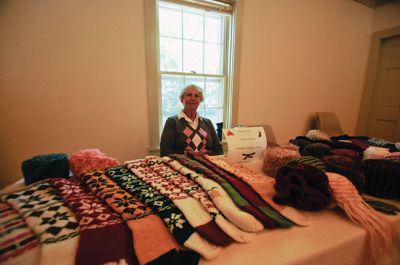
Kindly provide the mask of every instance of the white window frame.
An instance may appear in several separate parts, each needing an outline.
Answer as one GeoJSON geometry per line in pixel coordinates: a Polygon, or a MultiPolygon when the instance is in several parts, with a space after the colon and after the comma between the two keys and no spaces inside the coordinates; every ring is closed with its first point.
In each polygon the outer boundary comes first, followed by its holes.
{"type": "MultiPolygon", "coordinates": [[[[161,122],[162,118],[161,111],[161,84],[159,68],[158,24],[157,9],[157,0],[143,0],[144,7],[145,27],[146,61],[146,73],[147,83],[148,105],[149,137],[150,141],[149,150],[149,154],[158,154],[159,150],[160,136],[163,125],[161,122]]],[[[241,32],[241,28],[242,0],[237,0],[231,18],[232,27],[229,33],[235,35],[228,48],[232,51],[226,54],[231,56],[225,60],[229,60],[228,67],[229,67],[226,80],[227,85],[225,96],[231,99],[225,98],[225,104],[224,108],[226,112],[225,114],[224,127],[232,127],[237,125],[238,107],[238,97],[240,54],[241,32]]]]}

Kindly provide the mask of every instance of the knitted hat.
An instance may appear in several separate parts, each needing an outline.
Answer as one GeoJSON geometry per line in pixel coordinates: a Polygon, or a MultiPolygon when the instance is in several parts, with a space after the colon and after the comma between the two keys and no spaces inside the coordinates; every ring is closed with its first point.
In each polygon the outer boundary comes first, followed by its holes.
{"type": "Polygon", "coordinates": [[[305,156],[312,156],[320,158],[327,155],[330,155],[330,151],[331,147],[328,145],[321,143],[314,143],[306,146],[305,146],[301,152],[302,155],[305,156]]]}
{"type": "Polygon", "coordinates": [[[304,210],[315,211],[323,209],[327,207],[332,197],[329,190],[328,179],[324,172],[312,166],[307,165],[294,162],[293,162],[279,169],[275,179],[276,182],[274,186],[277,192],[273,198],[274,202],[281,204],[290,205],[296,208],[304,210]]]}
{"type": "Polygon", "coordinates": [[[304,164],[315,167],[323,171],[326,171],[326,166],[324,161],[323,160],[316,157],[310,156],[300,156],[302,157],[295,158],[289,161],[288,163],[297,162],[303,164],[304,164]]]}
{"type": "Polygon", "coordinates": [[[353,143],[350,141],[333,141],[331,142],[331,146],[332,148],[343,149],[351,149],[357,152],[361,153],[365,150],[363,148],[358,145],[353,143]]]}
{"type": "Polygon", "coordinates": [[[118,166],[120,164],[118,160],[107,156],[98,149],[84,149],[86,150],[81,150],[71,155],[69,160],[71,168],[72,173],[76,176],[78,176],[83,173],[98,169],[105,169],[105,168],[118,166]]]}
{"type": "Polygon", "coordinates": [[[359,169],[359,162],[349,157],[340,155],[331,155],[323,157],[326,165],[326,170],[329,172],[334,172],[342,175],[351,181],[351,183],[355,186],[358,191],[363,191],[364,187],[364,178],[359,169]]]}
{"type": "Polygon", "coordinates": [[[331,153],[335,155],[339,155],[348,157],[358,162],[362,161],[361,160],[361,154],[351,149],[337,148],[333,148],[335,149],[331,149],[331,153]]]}
{"type": "Polygon", "coordinates": [[[291,139],[289,142],[299,147],[300,151],[306,146],[314,142],[310,139],[304,136],[298,136],[294,139],[291,139]]]}
{"type": "Polygon", "coordinates": [[[400,162],[400,152],[395,152],[391,153],[383,157],[383,159],[387,159],[396,161],[400,162]]]}
{"type": "Polygon", "coordinates": [[[386,148],[373,146],[369,146],[363,153],[363,160],[374,159],[381,159],[385,156],[390,154],[389,150],[386,148]]]}
{"type": "Polygon", "coordinates": [[[23,161],[21,166],[24,177],[25,184],[28,185],[40,180],[54,177],[58,177],[65,178],[69,176],[69,167],[67,154],[63,153],[56,153],[54,154],[50,154],[35,156],[27,160],[23,161]]]}
{"type": "Polygon", "coordinates": [[[371,159],[363,161],[362,168],[365,178],[366,189],[365,192],[373,196],[385,198],[400,198],[400,163],[395,161],[384,159],[371,159]]]}
{"type": "Polygon", "coordinates": [[[310,139],[315,141],[316,140],[325,140],[330,141],[330,139],[329,135],[322,131],[318,130],[314,129],[316,130],[309,130],[306,135],[306,137],[310,139]]]}
{"type": "Polygon", "coordinates": [[[275,177],[276,174],[278,170],[281,166],[283,166],[289,161],[294,158],[300,157],[300,154],[297,145],[295,149],[293,148],[294,144],[290,146],[282,146],[268,147],[264,153],[263,162],[263,167],[262,169],[265,174],[271,177],[275,177]]]}

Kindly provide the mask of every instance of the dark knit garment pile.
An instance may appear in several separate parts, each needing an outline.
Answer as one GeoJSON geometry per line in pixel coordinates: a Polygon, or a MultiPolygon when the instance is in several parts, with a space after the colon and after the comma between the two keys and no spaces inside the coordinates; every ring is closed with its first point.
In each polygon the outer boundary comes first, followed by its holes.
{"type": "Polygon", "coordinates": [[[297,162],[291,162],[279,169],[275,178],[276,182],[275,187],[277,193],[273,198],[276,203],[289,205],[303,210],[316,211],[326,208],[329,204],[332,198],[329,190],[328,179],[324,172],[315,167],[297,162]]]}
{"type": "Polygon", "coordinates": [[[332,137],[330,141],[323,139],[316,139],[312,140],[304,136],[299,136],[289,141],[298,147],[302,157],[313,157],[321,160],[324,164],[324,168],[319,168],[327,172],[334,172],[342,175],[349,179],[361,194],[364,192],[371,195],[386,198],[400,198],[400,152],[398,144],[388,142],[381,139],[362,136],[353,136],[344,135],[340,136],[332,137]],[[386,155],[372,156],[366,156],[365,153],[371,148],[376,148],[383,153],[383,148],[387,148],[386,155]]]}

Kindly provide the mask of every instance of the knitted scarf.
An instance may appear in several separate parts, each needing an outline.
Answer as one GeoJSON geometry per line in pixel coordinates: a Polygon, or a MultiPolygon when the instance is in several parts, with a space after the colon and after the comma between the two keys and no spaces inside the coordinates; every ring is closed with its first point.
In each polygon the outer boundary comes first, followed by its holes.
{"type": "Polygon", "coordinates": [[[248,232],[258,232],[264,229],[262,224],[252,215],[246,212],[241,210],[235,203],[235,202],[244,209],[245,207],[245,202],[239,201],[235,196],[235,201],[222,186],[215,181],[205,177],[201,174],[199,174],[192,170],[184,166],[177,161],[170,158],[170,157],[165,156],[161,158],[161,159],[175,170],[179,172],[183,175],[192,180],[204,188],[207,193],[214,203],[223,214],[234,224],[241,229],[248,232]]]}
{"type": "Polygon", "coordinates": [[[256,172],[238,163],[228,162],[221,156],[211,156],[205,155],[206,159],[221,168],[237,177],[248,184],[254,191],[258,193],[265,202],[285,217],[296,224],[305,226],[310,224],[311,218],[308,214],[300,211],[292,207],[287,206],[279,205],[272,201],[272,197],[276,194],[274,187],[275,182],[273,178],[268,177],[262,173],[256,172]]]}
{"type": "Polygon", "coordinates": [[[394,248],[394,243],[397,236],[394,226],[381,214],[372,209],[361,197],[358,192],[348,179],[336,173],[327,172],[330,188],[337,205],[342,208],[353,222],[362,226],[366,230],[369,250],[366,252],[364,264],[384,264],[384,260],[391,255],[394,248]]]}
{"type": "Polygon", "coordinates": [[[226,219],[219,211],[209,197],[205,190],[193,181],[187,178],[163,163],[160,157],[152,156],[148,156],[146,159],[147,165],[155,172],[162,176],[169,181],[174,184],[199,201],[209,213],[217,225],[229,236],[237,242],[242,242],[242,243],[250,241],[250,235],[245,232],[240,230],[226,219]]]}
{"type": "MultiPolygon", "coordinates": [[[[133,163],[131,161],[127,161],[125,165],[107,169],[107,175],[115,181],[122,187],[130,193],[135,196],[143,203],[149,206],[152,210],[158,214],[178,243],[189,249],[198,253],[208,260],[215,258],[220,252],[221,248],[215,246],[210,244],[197,233],[187,220],[182,212],[174,205],[172,201],[160,193],[155,189],[143,181],[134,174],[134,172],[138,173],[143,172],[139,167],[133,167],[133,163]]],[[[144,167],[146,169],[152,174],[151,169],[144,167]]]]}

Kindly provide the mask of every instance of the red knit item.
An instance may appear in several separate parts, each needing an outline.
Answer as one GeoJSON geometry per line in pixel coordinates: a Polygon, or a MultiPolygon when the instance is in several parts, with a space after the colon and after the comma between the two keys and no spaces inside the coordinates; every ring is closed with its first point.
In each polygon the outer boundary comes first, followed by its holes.
{"type": "Polygon", "coordinates": [[[110,167],[114,167],[120,165],[119,161],[114,158],[107,156],[98,149],[85,149],[77,152],[71,155],[69,159],[70,168],[72,172],[76,177],[84,173],[95,170],[101,170],[110,167]]]}

